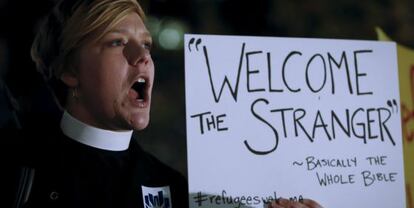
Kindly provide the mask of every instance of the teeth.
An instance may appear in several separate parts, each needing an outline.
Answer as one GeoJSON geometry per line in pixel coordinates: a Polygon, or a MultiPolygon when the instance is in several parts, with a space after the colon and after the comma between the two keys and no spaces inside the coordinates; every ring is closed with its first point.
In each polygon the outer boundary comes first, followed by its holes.
{"type": "Polygon", "coordinates": [[[145,93],[146,87],[146,80],[144,78],[140,77],[134,83],[131,88],[135,91],[136,91],[137,95],[136,100],[140,102],[143,102],[145,100],[145,96],[146,92],[145,93]]]}
{"type": "Polygon", "coordinates": [[[145,83],[146,82],[144,78],[138,78],[138,83],[145,83]]]}

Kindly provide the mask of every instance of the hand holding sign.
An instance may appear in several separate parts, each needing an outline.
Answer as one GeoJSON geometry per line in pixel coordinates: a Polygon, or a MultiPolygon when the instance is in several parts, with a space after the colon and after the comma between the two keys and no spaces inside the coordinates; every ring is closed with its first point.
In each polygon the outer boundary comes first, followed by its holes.
{"type": "Polygon", "coordinates": [[[268,208],[309,208],[322,208],[322,206],[316,202],[310,199],[304,199],[300,201],[295,201],[282,198],[272,202],[268,205],[268,208]]]}

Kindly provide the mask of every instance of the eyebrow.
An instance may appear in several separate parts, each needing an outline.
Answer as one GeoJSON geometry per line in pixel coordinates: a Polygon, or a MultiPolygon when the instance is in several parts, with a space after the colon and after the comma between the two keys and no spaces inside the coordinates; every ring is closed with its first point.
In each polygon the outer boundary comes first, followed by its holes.
{"type": "MultiPolygon", "coordinates": [[[[129,32],[129,30],[121,28],[122,29],[115,29],[109,30],[107,34],[114,33],[127,34],[131,34],[131,32],[129,32]]],[[[150,33],[148,32],[150,31],[143,31],[145,32],[141,32],[137,35],[142,36],[145,38],[150,38],[150,39],[152,38],[150,33]]]]}

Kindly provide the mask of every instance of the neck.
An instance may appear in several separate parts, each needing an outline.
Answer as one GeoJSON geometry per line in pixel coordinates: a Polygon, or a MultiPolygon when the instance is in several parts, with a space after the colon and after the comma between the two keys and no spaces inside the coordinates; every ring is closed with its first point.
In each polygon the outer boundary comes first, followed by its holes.
{"type": "Polygon", "coordinates": [[[128,149],[130,141],[132,134],[133,130],[127,131],[115,131],[107,130],[95,127],[91,125],[85,123],[72,116],[69,112],[65,111],[62,118],[61,123],[61,128],[64,134],[70,138],[80,143],[93,147],[100,149],[115,151],[120,151],[128,149]]]}

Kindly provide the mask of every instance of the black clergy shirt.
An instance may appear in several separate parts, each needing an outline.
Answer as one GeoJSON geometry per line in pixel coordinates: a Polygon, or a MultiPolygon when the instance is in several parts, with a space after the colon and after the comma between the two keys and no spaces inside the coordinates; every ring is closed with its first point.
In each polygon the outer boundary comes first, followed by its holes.
{"type": "Polygon", "coordinates": [[[169,208],[183,208],[188,207],[188,189],[186,179],[176,171],[160,162],[159,160],[142,150],[136,141],[132,139],[128,149],[120,151],[112,151],[100,149],[83,144],[68,137],[60,131],[49,131],[44,138],[30,138],[33,145],[24,145],[24,149],[31,149],[20,162],[35,169],[33,182],[28,200],[24,207],[35,208],[61,207],[66,208],[111,208],[142,208],[162,207],[169,208]]]}

